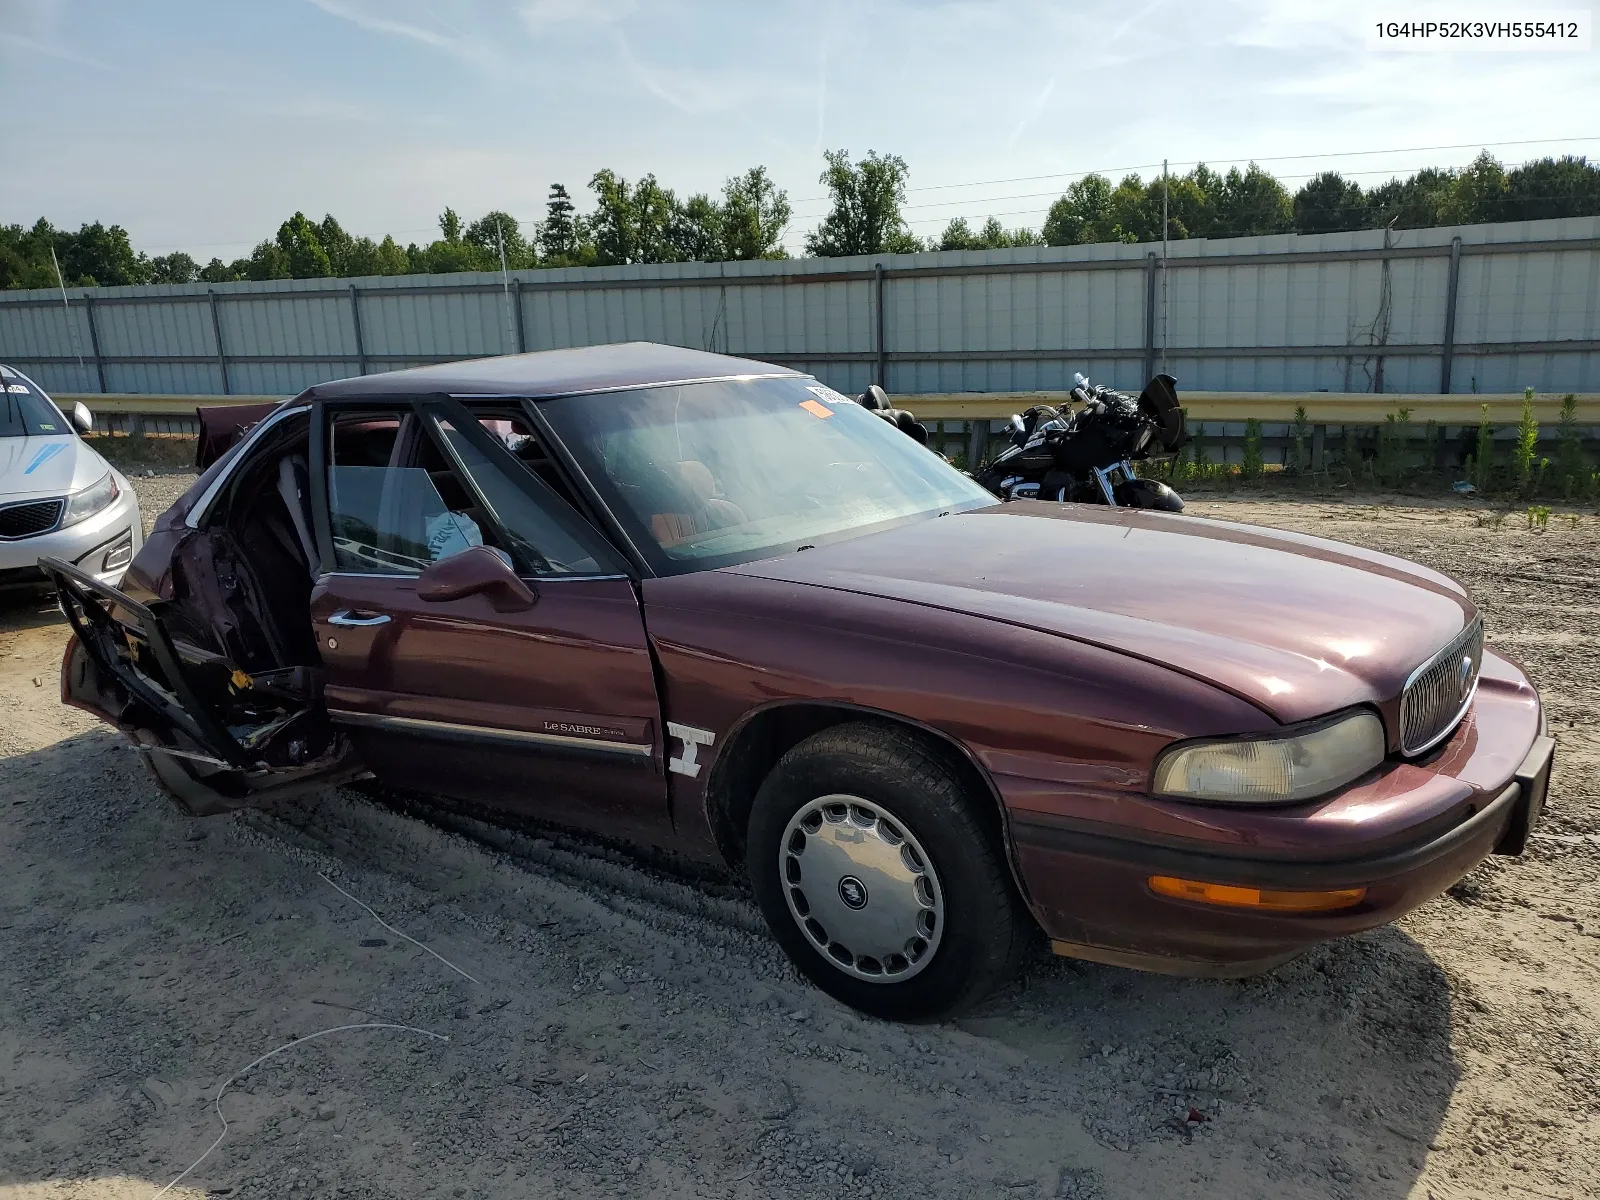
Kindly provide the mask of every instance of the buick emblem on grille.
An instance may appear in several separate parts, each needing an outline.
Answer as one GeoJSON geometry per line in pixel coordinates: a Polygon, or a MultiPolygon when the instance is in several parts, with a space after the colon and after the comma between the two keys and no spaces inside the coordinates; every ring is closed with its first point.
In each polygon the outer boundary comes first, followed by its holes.
{"type": "Polygon", "coordinates": [[[1458,670],[1458,696],[1463,703],[1471,693],[1474,677],[1474,663],[1470,654],[1462,658],[1458,670]]]}

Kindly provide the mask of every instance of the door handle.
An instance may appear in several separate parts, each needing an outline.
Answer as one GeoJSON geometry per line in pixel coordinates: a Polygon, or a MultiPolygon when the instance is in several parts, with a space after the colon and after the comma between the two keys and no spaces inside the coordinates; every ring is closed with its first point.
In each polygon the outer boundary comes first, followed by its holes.
{"type": "Polygon", "coordinates": [[[328,619],[329,625],[351,627],[367,627],[376,626],[388,623],[392,618],[386,614],[377,614],[369,616],[356,616],[358,610],[346,609],[334,613],[328,619]]]}

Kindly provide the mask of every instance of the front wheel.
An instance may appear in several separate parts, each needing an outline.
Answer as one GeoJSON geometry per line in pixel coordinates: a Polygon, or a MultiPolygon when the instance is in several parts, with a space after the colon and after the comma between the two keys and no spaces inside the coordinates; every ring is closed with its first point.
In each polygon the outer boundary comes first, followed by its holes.
{"type": "Polygon", "coordinates": [[[996,830],[980,816],[988,797],[972,795],[938,751],[905,730],[856,722],[817,733],[786,753],[758,790],[749,824],[746,864],[756,897],[777,940],[804,974],[832,996],[870,1014],[894,1020],[928,1020],[970,1007],[1014,971],[1030,926],[1016,899],[996,830]]]}
{"type": "Polygon", "coordinates": [[[1142,477],[1137,477],[1117,484],[1114,489],[1114,495],[1119,506],[1149,509],[1172,512],[1183,512],[1184,501],[1170,486],[1158,480],[1142,477]]]}

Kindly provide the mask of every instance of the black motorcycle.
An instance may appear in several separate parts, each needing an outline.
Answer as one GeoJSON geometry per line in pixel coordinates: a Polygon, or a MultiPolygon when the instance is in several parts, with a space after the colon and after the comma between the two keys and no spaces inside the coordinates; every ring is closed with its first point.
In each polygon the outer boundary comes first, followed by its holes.
{"type": "MultiPolygon", "coordinates": [[[[1002,499],[1037,499],[1081,502],[1182,512],[1183,500],[1164,482],[1136,475],[1132,463],[1167,460],[1188,441],[1183,412],[1178,403],[1174,376],[1157,374],[1137,397],[1094,385],[1078,373],[1070,396],[1080,407],[1039,405],[1010,418],[1010,445],[973,475],[978,483],[1002,499]]],[[[928,431],[908,412],[891,408],[882,389],[874,385],[858,401],[925,445],[928,431]]]]}

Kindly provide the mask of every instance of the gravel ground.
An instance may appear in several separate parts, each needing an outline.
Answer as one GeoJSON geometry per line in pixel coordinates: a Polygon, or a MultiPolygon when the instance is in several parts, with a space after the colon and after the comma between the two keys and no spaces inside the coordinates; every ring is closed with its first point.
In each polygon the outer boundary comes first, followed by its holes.
{"type": "MultiPolygon", "coordinates": [[[[1040,956],[1018,983],[954,1024],[904,1028],[860,1017],[808,988],[781,958],[737,880],[681,880],[574,839],[506,833],[457,817],[413,813],[353,789],[334,790],[276,810],[190,822],[175,815],[113,733],[55,700],[64,627],[46,604],[12,604],[0,612],[0,1200],[148,1197],[202,1154],[222,1130],[212,1103],[222,1082],[285,1042],[349,1025],[281,1052],[228,1086],[226,1138],[169,1196],[655,1196],[1258,1197],[1581,1197],[1600,1193],[1600,847],[1597,829],[1600,517],[1529,532],[1519,516],[1496,525],[1459,506],[1238,499],[1197,502],[1203,514],[1301,529],[1413,556],[1469,582],[1485,610],[1491,639],[1525,664],[1543,688],[1561,744],[1547,822],[1525,859],[1492,861],[1397,926],[1327,945],[1260,979],[1226,982],[1170,979],[1040,956]]],[[[181,476],[135,480],[150,517],[187,483],[181,476]]]]}

